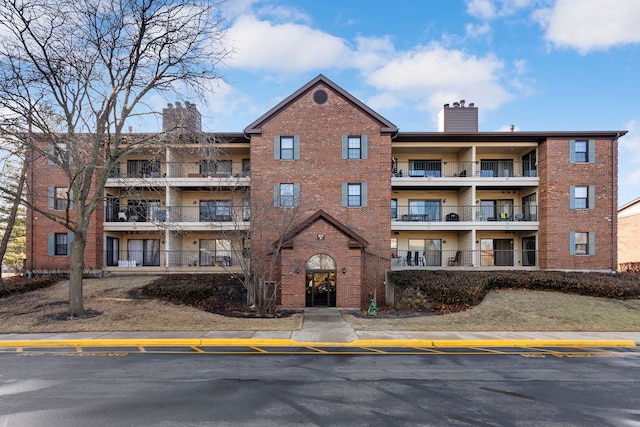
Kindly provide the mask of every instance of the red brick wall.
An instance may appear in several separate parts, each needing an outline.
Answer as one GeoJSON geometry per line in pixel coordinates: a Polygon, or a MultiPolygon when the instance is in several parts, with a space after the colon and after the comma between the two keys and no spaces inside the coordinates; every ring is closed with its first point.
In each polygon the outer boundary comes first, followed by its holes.
{"type": "MultiPolygon", "coordinates": [[[[368,251],[382,255],[388,260],[390,253],[390,171],[391,148],[389,135],[380,135],[380,124],[330,88],[321,84],[309,90],[268,121],[262,125],[262,134],[252,136],[251,143],[252,182],[251,193],[253,226],[260,230],[253,239],[252,246],[254,250],[268,250],[278,235],[273,225],[285,209],[276,209],[267,215],[260,215],[265,206],[273,205],[274,183],[300,183],[301,201],[295,224],[299,224],[318,210],[322,209],[363,237],[369,244],[368,251]],[[364,135],[368,136],[368,158],[364,160],[342,160],[341,155],[341,135],[364,135]],[[368,183],[368,206],[357,208],[341,207],[341,186],[343,182],[355,183],[364,182],[368,183]],[[274,160],[274,135],[287,136],[300,135],[300,159],[293,161],[274,160]],[[329,93],[329,100],[323,105],[314,104],[311,94],[320,86],[329,93]]],[[[347,267],[348,274],[347,283],[339,287],[338,303],[352,307],[361,306],[358,300],[362,292],[362,272],[351,254],[359,251],[348,250],[347,267]]],[[[378,267],[381,271],[379,275],[380,286],[384,277],[383,270],[389,266],[389,261],[382,261],[378,267]]],[[[284,279],[283,304],[289,291],[285,287],[290,286],[289,279],[284,279]]],[[[338,271],[344,266],[339,263],[338,271]]]]}
{"type": "MultiPolygon", "coordinates": [[[[49,233],[69,233],[68,229],[61,224],[48,218],[43,213],[33,212],[29,209],[27,215],[26,266],[27,270],[68,270],[70,266],[70,256],[49,256],[49,233]]],[[[35,206],[44,211],[55,215],[65,221],[65,211],[53,211],[48,209],[48,187],[68,187],[68,180],[60,168],[54,165],[50,165],[46,158],[34,155],[33,166],[30,170],[27,178],[28,188],[28,196],[35,206]]],[[[87,236],[87,243],[85,251],[85,270],[92,270],[101,269],[103,264],[103,239],[102,226],[104,214],[104,208],[101,202],[91,218],[87,236]]],[[[75,211],[71,210],[69,219],[73,221],[76,217],[75,211]]]]}
{"type": "Polygon", "coordinates": [[[540,178],[538,208],[540,225],[539,240],[540,268],[545,269],[578,269],[612,271],[616,269],[617,175],[617,141],[598,138],[595,142],[595,163],[569,163],[570,147],[569,138],[565,139],[550,139],[539,146],[538,170],[540,178]],[[592,256],[570,256],[570,231],[596,233],[596,254],[592,256]],[[576,210],[570,208],[570,188],[572,186],[595,186],[595,209],[576,210]]]}

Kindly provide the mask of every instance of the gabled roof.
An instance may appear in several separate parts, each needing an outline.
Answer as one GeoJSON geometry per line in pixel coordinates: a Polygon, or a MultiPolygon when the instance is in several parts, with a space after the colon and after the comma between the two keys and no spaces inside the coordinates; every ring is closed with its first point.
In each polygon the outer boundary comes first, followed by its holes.
{"type": "Polygon", "coordinates": [[[293,249],[293,239],[298,235],[310,227],[316,222],[323,219],[325,221],[343,234],[349,238],[349,248],[365,248],[368,246],[368,242],[348,227],[324,211],[320,210],[293,229],[284,237],[283,241],[282,248],[287,249],[293,249]]]}
{"type": "Polygon", "coordinates": [[[640,212],[640,198],[637,198],[629,202],[618,208],[618,212],[619,214],[623,212],[623,211],[627,211],[633,213],[637,212],[636,211],[640,212]]]}
{"type": "Polygon", "coordinates": [[[320,73],[319,75],[278,104],[243,130],[247,134],[260,134],[262,130],[261,126],[273,116],[285,108],[313,87],[322,83],[338,93],[363,112],[379,122],[381,126],[381,132],[387,132],[394,133],[399,130],[395,125],[383,117],[336,84],[320,73]]]}

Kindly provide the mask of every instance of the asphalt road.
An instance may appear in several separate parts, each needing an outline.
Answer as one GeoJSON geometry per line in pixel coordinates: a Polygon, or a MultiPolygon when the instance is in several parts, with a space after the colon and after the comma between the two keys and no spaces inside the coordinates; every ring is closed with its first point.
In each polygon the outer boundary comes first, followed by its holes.
{"type": "Polygon", "coordinates": [[[472,426],[640,426],[640,352],[628,349],[607,349],[579,352],[557,349],[546,352],[527,352],[520,349],[493,349],[484,353],[473,349],[452,349],[444,354],[430,353],[412,355],[362,354],[224,354],[183,353],[178,351],[144,352],[104,349],[79,352],[73,349],[0,352],[0,426],[239,426],[279,426],[302,425],[335,426],[472,426]]]}

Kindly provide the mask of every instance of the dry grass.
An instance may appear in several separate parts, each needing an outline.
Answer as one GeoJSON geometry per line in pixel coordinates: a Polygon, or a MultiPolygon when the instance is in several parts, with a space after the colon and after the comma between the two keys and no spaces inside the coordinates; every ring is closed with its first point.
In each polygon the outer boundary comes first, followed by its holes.
{"type": "MultiPolygon", "coordinates": [[[[67,320],[61,315],[67,311],[68,282],[60,282],[48,288],[0,299],[0,333],[72,332],[87,331],[187,331],[300,330],[303,316],[297,313],[290,317],[270,319],[233,318],[210,313],[191,307],[153,299],[139,298],[129,292],[152,281],[157,277],[130,276],[105,279],[87,279],[84,285],[85,309],[100,313],[95,317],[79,320],[67,320]]],[[[518,290],[491,291],[479,306],[467,311],[444,315],[397,318],[388,317],[364,318],[345,312],[344,317],[356,330],[457,331],[640,331],[640,300],[622,301],[546,292],[518,290]]]]}
{"type": "Polygon", "coordinates": [[[97,316],[84,319],[67,320],[63,315],[68,309],[68,281],[63,281],[48,288],[0,299],[0,333],[72,332],[89,331],[207,331],[213,330],[226,331],[259,330],[297,330],[301,328],[302,314],[296,314],[286,318],[254,319],[246,319],[227,317],[203,311],[192,307],[154,299],[140,298],[131,295],[130,291],[143,286],[157,278],[148,276],[133,276],[102,279],[88,279],[83,282],[84,309],[99,313],[97,316]]]}
{"type": "Polygon", "coordinates": [[[407,319],[386,317],[378,318],[363,318],[347,314],[345,318],[357,330],[454,331],[605,331],[613,332],[622,331],[640,331],[640,300],[617,300],[571,295],[553,292],[518,290],[501,290],[489,292],[481,304],[467,311],[437,316],[420,316],[407,319]]]}

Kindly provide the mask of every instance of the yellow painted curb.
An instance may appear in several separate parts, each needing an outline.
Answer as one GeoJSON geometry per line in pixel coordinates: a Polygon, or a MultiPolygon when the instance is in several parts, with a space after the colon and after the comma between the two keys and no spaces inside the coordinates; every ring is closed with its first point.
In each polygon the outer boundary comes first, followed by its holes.
{"type": "Polygon", "coordinates": [[[614,340],[538,339],[515,339],[455,340],[358,340],[344,343],[340,342],[315,342],[297,341],[289,339],[265,339],[243,338],[228,339],[224,338],[136,338],[132,339],[80,339],[58,340],[30,340],[0,341],[0,348],[59,347],[124,347],[197,346],[209,346],[213,347],[234,346],[245,347],[249,346],[294,347],[410,347],[450,348],[455,347],[556,347],[635,347],[636,343],[632,340],[614,340]]]}

